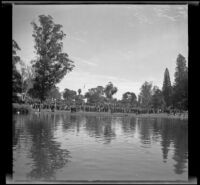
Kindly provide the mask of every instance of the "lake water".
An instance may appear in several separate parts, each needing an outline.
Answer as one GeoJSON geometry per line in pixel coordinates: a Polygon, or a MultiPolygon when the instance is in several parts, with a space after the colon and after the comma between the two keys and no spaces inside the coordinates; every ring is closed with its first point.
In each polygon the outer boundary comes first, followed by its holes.
{"type": "Polygon", "coordinates": [[[165,181],[176,180],[188,180],[188,120],[152,118],[138,118],[106,116],[83,115],[79,115],[44,113],[45,114],[17,115],[13,117],[13,180],[135,180],[161,180],[165,181]]]}

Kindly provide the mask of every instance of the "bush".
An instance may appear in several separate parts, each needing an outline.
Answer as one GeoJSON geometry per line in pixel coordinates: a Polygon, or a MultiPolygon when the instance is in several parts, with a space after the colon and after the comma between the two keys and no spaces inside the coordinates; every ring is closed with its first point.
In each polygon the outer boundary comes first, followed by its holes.
{"type": "Polygon", "coordinates": [[[18,111],[20,114],[27,114],[32,112],[32,109],[30,105],[23,104],[13,103],[12,105],[13,109],[13,112],[15,115],[18,111]]]}

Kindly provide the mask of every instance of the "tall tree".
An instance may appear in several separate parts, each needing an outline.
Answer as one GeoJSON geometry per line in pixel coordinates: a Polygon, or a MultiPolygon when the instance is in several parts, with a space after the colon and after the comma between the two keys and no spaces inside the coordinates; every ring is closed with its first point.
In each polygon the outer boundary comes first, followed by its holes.
{"type": "Polygon", "coordinates": [[[164,99],[165,102],[167,107],[171,105],[171,101],[172,89],[170,78],[169,72],[168,68],[166,68],[164,73],[164,77],[162,91],[164,99]]]}
{"type": "Polygon", "coordinates": [[[146,80],[142,86],[141,85],[139,97],[140,103],[140,105],[146,108],[148,108],[150,106],[152,93],[152,82],[146,82],[146,80]]]}
{"type": "Polygon", "coordinates": [[[82,94],[81,93],[81,89],[78,89],[78,95],[82,94]]]}
{"type": "Polygon", "coordinates": [[[179,54],[176,61],[176,70],[174,75],[175,79],[175,86],[179,85],[180,83],[181,85],[182,80],[186,78],[188,73],[188,70],[186,65],[186,61],[185,57],[181,54],[179,54]]]}
{"type": "Polygon", "coordinates": [[[13,101],[17,101],[18,99],[17,97],[17,93],[21,93],[21,76],[18,70],[17,69],[16,65],[20,62],[21,59],[20,58],[17,54],[17,51],[21,50],[16,41],[14,40],[12,40],[12,89],[13,97],[13,101]]]}
{"type": "Polygon", "coordinates": [[[63,43],[62,41],[66,35],[61,29],[62,25],[53,23],[53,19],[50,15],[46,16],[41,14],[39,17],[39,26],[34,22],[31,23],[33,27],[33,36],[35,43],[34,47],[37,55],[37,59],[33,62],[33,66],[35,69],[35,73],[34,84],[33,88],[35,92],[35,94],[42,102],[48,95],[49,90],[62,80],[66,74],[73,69],[74,65],[72,61],[68,58],[68,54],[62,51],[63,47],[63,43]]]}
{"type": "Polygon", "coordinates": [[[105,94],[109,101],[110,100],[111,100],[113,95],[116,93],[117,93],[118,90],[117,87],[116,87],[111,83],[113,82],[109,82],[106,86],[104,90],[105,94]]]}
{"type": "Polygon", "coordinates": [[[188,68],[186,65],[186,60],[184,56],[180,54],[179,54],[176,61],[176,70],[174,76],[175,76],[175,80],[173,88],[173,105],[178,108],[183,109],[187,109],[188,107],[188,68]]]}

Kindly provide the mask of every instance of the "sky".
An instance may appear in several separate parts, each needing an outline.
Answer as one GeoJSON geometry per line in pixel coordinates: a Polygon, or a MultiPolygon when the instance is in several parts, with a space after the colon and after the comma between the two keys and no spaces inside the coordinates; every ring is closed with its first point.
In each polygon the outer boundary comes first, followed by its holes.
{"type": "Polygon", "coordinates": [[[105,87],[110,81],[118,88],[118,92],[114,96],[114,98],[121,99],[123,93],[128,91],[133,92],[138,96],[140,88],[145,81],[151,82],[161,89],[162,87],[165,68],[169,69],[171,82],[173,85],[176,62],[176,58],[180,52],[187,60],[188,56],[188,22],[187,5],[115,5],[106,5],[14,5],[13,10],[13,39],[17,42],[21,49],[18,54],[27,65],[30,65],[30,61],[37,57],[34,50],[33,29],[31,25],[32,20],[38,24],[38,15],[52,15],[54,23],[63,25],[62,29],[66,36],[63,42],[63,52],[66,52],[74,62],[75,68],[65,76],[58,85],[61,92],[66,88],[74,90],[82,89],[82,95],[90,88],[96,87],[100,85],[105,87]]]}

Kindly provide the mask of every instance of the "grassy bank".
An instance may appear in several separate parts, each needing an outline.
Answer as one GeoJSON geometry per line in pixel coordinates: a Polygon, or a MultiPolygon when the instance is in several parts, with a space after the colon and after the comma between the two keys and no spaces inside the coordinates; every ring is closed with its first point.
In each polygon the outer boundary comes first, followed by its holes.
{"type": "MultiPolygon", "coordinates": [[[[143,114],[127,113],[117,113],[101,112],[75,112],[71,113],[70,111],[58,110],[54,111],[56,112],[52,112],[49,110],[41,110],[40,114],[41,113],[45,113],[58,114],[77,115],[85,115],[102,116],[114,116],[119,117],[117,116],[128,117],[132,117],[143,118],[141,117],[150,118],[165,118],[178,119],[182,119],[186,120],[188,119],[188,115],[186,114],[178,114],[174,115],[165,113],[149,114],[143,114]]],[[[37,111],[36,112],[37,114],[37,111]]]]}
{"type": "Polygon", "coordinates": [[[33,111],[30,105],[21,104],[15,103],[12,104],[13,112],[14,114],[18,114],[16,113],[23,114],[28,114],[32,112],[33,112],[33,111]]]}

